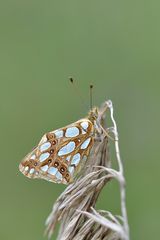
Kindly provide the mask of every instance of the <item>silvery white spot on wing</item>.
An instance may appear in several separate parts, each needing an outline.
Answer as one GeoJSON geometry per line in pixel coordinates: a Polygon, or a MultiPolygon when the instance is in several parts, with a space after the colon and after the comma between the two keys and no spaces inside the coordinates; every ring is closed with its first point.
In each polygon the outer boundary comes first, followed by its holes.
{"type": "Polygon", "coordinates": [[[89,138],[83,142],[80,148],[82,149],[86,149],[88,146],[90,142],[91,138],[89,138]]]}
{"type": "Polygon", "coordinates": [[[72,141],[70,142],[59,150],[58,155],[58,156],[62,156],[70,153],[75,149],[75,142],[72,141]]]}
{"type": "Polygon", "coordinates": [[[41,154],[39,158],[39,161],[42,162],[46,160],[50,155],[47,151],[46,153],[41,154]]]}

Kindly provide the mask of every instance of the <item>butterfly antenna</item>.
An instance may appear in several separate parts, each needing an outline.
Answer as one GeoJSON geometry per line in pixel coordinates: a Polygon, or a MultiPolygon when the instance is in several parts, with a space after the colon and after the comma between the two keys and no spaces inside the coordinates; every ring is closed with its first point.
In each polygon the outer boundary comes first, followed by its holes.
{"type": "Polygon", "coordinates": [[[93,85],[90,85],[90,109],[94,108],[93,107],[93,85]]]}
{"type": "Polygon", "coordinates": [[[86,107],[86,102],[85,102],[83,97],[79,90],[79,89],[75,83],[75,79],[74,81],[73,77],[69,77],[69,79],[71,83],[74,87],[75,90],[77,94],[80,98],[81,100],[82,105],[83,103],[83,107],[85,105],[86,107]]]}

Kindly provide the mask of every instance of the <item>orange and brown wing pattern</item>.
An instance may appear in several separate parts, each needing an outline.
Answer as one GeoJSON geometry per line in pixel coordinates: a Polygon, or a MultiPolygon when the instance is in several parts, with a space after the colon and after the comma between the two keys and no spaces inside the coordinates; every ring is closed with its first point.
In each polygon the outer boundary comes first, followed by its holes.
{"type": "Polygon", "coordinates": [[[19,166],[20,171],[26,176],[30,178],[39,178],[58,183],[62,183],[66,184],[72,182],[74,176],[80,169],[81,164],[85,161],[89,154],[94,142],[94,128],[93,124],[90,120],[86,119],[82,119],[78,121],[65,127],[45,134],[42,138],[37,147],[23,159],[19,166]]]}

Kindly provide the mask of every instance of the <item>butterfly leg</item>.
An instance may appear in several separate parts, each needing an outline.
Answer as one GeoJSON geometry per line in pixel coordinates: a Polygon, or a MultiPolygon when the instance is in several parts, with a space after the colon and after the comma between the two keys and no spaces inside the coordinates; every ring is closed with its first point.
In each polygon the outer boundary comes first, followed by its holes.
{"type": "Polygon", "coordinates": [[[106,136],[113,141],[115,141],[115,139],[111,136],[108,134],[113,131],[110,131],[110,128],[104,129],[101,125],[101,127],[103,131],[104,137],[106,136]]]}
{"type": "Polygon", "coordinates": [[[100,124],[96,124],[99,126],[96,128],[97,132],[97,137],[94,138],[97,139],[99,141],[103,141],[104,137],[107,137],[113,141],[115,141],[115,139],[111,136],[108,134],[111,132],[113,132],[113,129],[112,128],[108,128],[106,129],[100,124]],[[112,131],[110,130],[112,129],[112,131]]]}

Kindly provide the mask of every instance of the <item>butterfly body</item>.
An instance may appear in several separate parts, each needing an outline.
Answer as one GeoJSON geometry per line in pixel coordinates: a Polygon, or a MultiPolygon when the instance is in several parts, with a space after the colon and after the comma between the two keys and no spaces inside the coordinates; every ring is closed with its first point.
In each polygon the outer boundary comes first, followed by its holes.
{"type": "Polygon", "coordinates": [[[90,152],[94,142],[95,130],[95,115],[92,111],[88,117],[80,120],[67,126],[45,134],[40,141],[37,147],[34,148],[22,161],[19,166],[20,171],[26,176],[30,178],[39,178],[47,180],[53,182],[67,184],[73,181],[73,179],[77,172],[81,169],[81,165],[85,165],[84,164],[90,152]]]}

